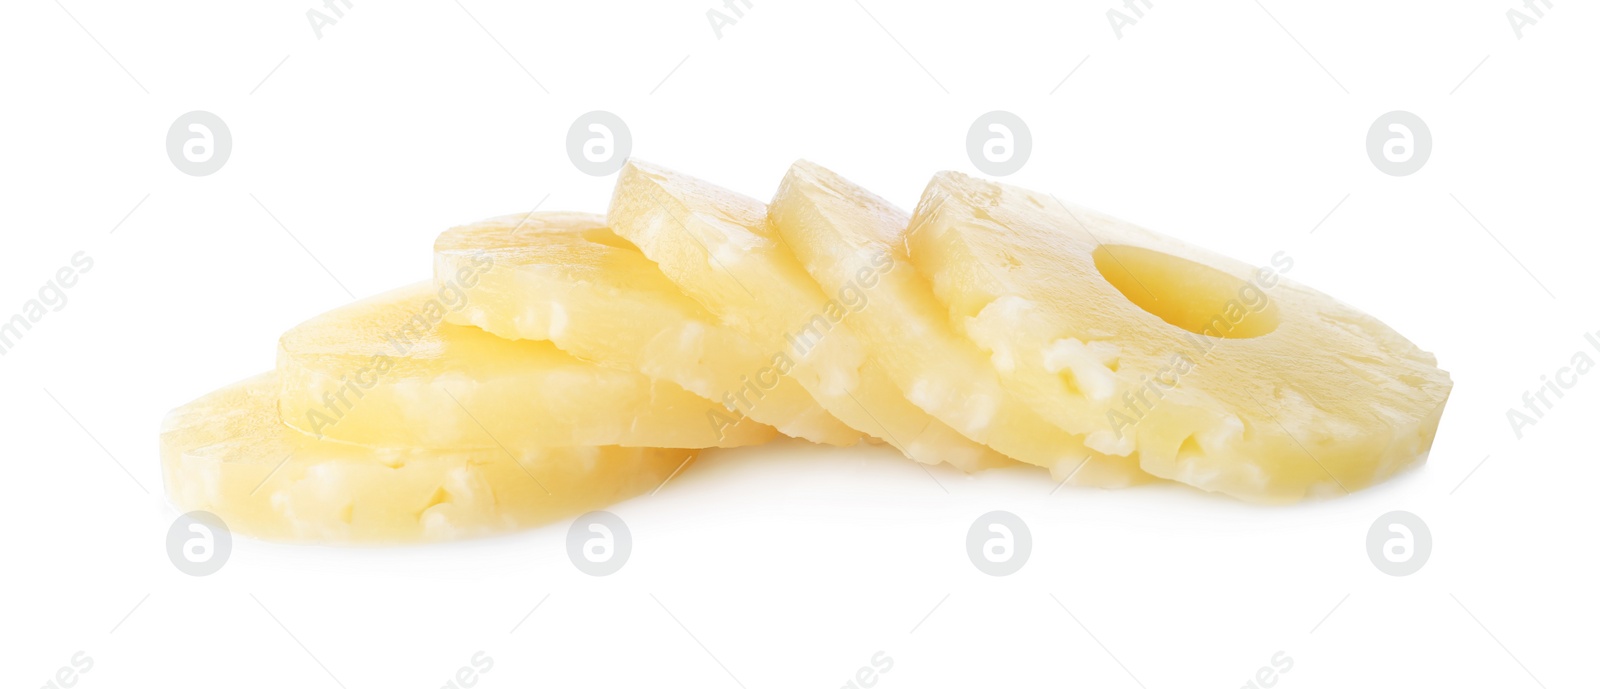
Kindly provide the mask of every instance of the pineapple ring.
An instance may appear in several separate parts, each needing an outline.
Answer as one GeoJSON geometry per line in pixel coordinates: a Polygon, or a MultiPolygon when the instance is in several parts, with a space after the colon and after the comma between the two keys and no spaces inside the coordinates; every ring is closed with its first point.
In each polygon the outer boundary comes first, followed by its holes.
{"type": "Polygon", "coordinates": [[[1452,382],[1431,356],[1371,316],[1280,277],[1294,262],[1280,251],[1270,267],[1255,268],[1086,209],[1066,206],[1050,196],[949,172],[937,175],[924,192],[907,235],[911,261],[928,280],[954,325],[988,354],[1006,386],[1058,426],[1085,436],[1088,446],[1109,454],[1137,455],[1141,468],[1154,475],[1249,500],[1280,502],[1315,494],[1349,492],[1372,484],[1427,456],[1452,382]]]}
{"type": "MultiPolygon", "coordinates": [[[[546,342],[505,340],[472,327],[443,323],[444,314],[464,307],[467,297],[458,284],[418,283],[336,309],[295,327],[280,338],[277,369],[282,386],[280,409],[285,424],[310,435],[366,445],[436,448],[512,448],[617,445],[635,447],[730,447],[763,443],[777,435],[771,428],[745,418],[719,432],[706,423],[707,413],[722,408],[669,382],[651,380],[637,372],[601,367],[574,358],[546,342]]],[[[482,256],[474,276],[494,271],[491,259],[482,256]]]]}
{"type": "Polygon", "coordinates": [[[499,217],[445,231],[435,242],[436,284],[459,283],[466,293],[466,307],[447,313],[446,322],[475,326],[505,339],[547,340],[568,353],[602,365],[640,371],[650,378],[674,383],[725,407],[708,409],[701,424],[722,433],[745,415],[785,434],[823,444],[847,446],[861,441],[862,435],[826,413],[793,378],[774,375],[765,357],[747,339],[716,323],[715,317],[679,291],[639,250],[607,230],[602,216],[579,213],[545,212],[499,217]],[[495,269],[481,272],[474,269],[482,260],[492,260],[495,269]]]}
{"type": "Polygon", "coordinates": [[[877,361],[920,408],[954,428],[1012,458],[1051,469],[1053,476],[1077,484],[1116,488],[1151,480],[1134,458],[1102,455],[1084,447],[1083,439],[1049,423],[1002,386],[987,355],[953,329],[928,284],[909,263],[903,246],[910,215],[823,167],[802,160],[790,168],[769,208],[769,219],[786,244],[825,291],[874,295],[845,318],[877,361]],[[884,261],[893,264],[887,269],[878,269],[884,261]]]}
{"type": "Polygon", "coordinates": [[[161,448],[166,491],[174,505],[183,510],[205,510],[215,513],[235,532],[265,539],[337,542],[383,542],[456,539],[530,527],[589,511],[655,489],[694,458],[695,450],[607,447],[522,449],[516,456],[499,448],[468,449],[374,448],[313,438],[281,424],[276,407],[280,385],[275,373],[266,373],[225,387],[169,412],[162,425],[161,448]]]}
{"type": "Polygon", "coordinates": [[[682,174],[637,161],[629,161],[620,172],[607,220],[613,231],[637,246],[681,290],[769,354],[769,359],[783,364],[781,372],[794,377],[822,407],[853,428],[888,442],[911,458],[924,463],[946,462],[969,472],[984,467],[1013,465],[1013,461],[971,440],[916,407],[865,350],[842,317],[851,306],[842,295],[826,295],[769,227],[763,203],[682,174]]]}

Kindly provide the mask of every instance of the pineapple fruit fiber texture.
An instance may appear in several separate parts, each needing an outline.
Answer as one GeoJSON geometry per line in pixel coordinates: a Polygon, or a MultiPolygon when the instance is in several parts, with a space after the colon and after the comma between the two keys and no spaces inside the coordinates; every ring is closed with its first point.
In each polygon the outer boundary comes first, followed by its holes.
{"type": "Polygon", "coordinates": [[[706,414],[722,407],[668,382],[651,380],[636,371],[602,367],[581,361],[545,341],[502,339],[476,328],[442,322],[441,314],[462,309],[467,295],[459,290],[419,283],[338,308],[295,327],[280,338],[277,370],[283,386],[280,402],[284,422],[301,431],[346,442],[439,448],[611,445],[698,448],[762,443],[776,436],[772,429],[746,419],[718,433],[705,422],[706,414]]]}
{"type": "Polygon", "coordinates": [[[1058,480],[1107,487],[1120,487],[1150,480],[1133,458],[1103,455],[1086,449],[1082,438],[1050,424],[1002,386],[986,354],[956,331],[904,250],[904,234],[911,218],[903,211],[824,168],[802,160],[789,169],[768,211],[774,228],[817,283],[830,293],[871,294],[845,318],[875,361],[919,408],[969,437],[1019,461],[1049,468],[1058,480]],[[875,270],[876,262],[891,261],[892,269],[875,270]]]}
{"type": "Polygon", "coordinates": [[[692,459],[696,450],[610,447],[554,447],[438,449],[411,447],[373,447],[316,438],[282,424],[276,407],[281,387],[275,373],[267,373],[220,389],[168,413],[160,435],[165,482],[170,499],[185,510],[207,510],[221,517],[232,531],[267,539],[330,542],[390,542],[457,539],[534,526],[602,507],[655,489],[692,459]]]}
{"type": "Polygon", "coordinates": [[[959,330],[986,352],[1008,388],[1061,428],[1083,435],[1091,448],[1110,455],[1138,456],[1139,466],[1150,474],[1252,501],[1292,501],[1310,494],[1339,494],[1370,485],[1427,456],[1452,382],[1431,356],[1373,317],[1282,277],[1293,259],[1281,251],[1270,266],[1251,266],[1035,192],[946,171],[931,180],[906,234],[910,256],[959,330]]]}
{"type": "MultiPolygon", "coordinates": [[[[825,294],[768,224],[764,203],[677,172],[632,160],[621,169],[607,219],[613,231],[638,247],[684,292],[768,353],[769,369],[796,378],[821,406],[858,431],[885,441],[913,459],[930,464],[945,462],[968,471],[1013,463],[995,450],[970,440],[912,404],[842,319],[859,302],[845,293],[825,294]]],[[[873,267],[884,272],[895,266],[883,260],[873,267]]]]}
{"type": "Polygon", "coordinates": [[[934,177],[912,216],[830,171],[802,160],[788,172],[770,206],[686,175],[634,160],[621,170],[608,214],[536,213],[495,218],[445,231],[434,246],[434,280],[371,297],[311,319],[280,338],[276,370],[217,390],[168,414],[160,443],[167,491],[177,507],[212,511],[239,533],[287,541],[384,542],[462,538],[539,525],[652,491],[691,463],[699,449],[760,444],[781,434],[826,445],[885,442],[916,461],[974,470],[1012,466],[1046,467],[1059,482],[1112,488],[1166,479],[1250,501],[1281,502],[1358,490],[1426,458],[1452,383],[1433,357],[1371,317],[1282,277],[1293,258],[1280,252],[1268,266],[1253,267],[1040,194],[947,172],[934,177]]]}
{"type": "Polygon", "coordinates": [[[496,267],[461,285],[467,297],[464,308],[447,313],[447,322],[474,326],[503,339],[547,341],[577,357],[680,386],[716,403],[705,408],[698,426],[723,437],[744,417],[769,425],[786,435],[828,445],[853,445],[863,436],[824,411],[794,379],[763,370],[769,363],[748,339],[719,324],[714,316],[683,294],[639,250],[607,229],[601,215],[552,212],[505,216],[451,229],[440,235],[435,244],[435,280],[446,285],[486,260],[496,267]]]}

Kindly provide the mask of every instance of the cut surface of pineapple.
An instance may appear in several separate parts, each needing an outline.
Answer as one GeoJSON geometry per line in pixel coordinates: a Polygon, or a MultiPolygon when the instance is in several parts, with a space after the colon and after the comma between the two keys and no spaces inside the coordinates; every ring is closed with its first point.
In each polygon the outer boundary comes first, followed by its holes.
{"type": "Polygon", "coordinates": [[[641,372],[650,378],[674,383],[722,406],[708,410],[700,425],[721,435],[746,415],[785,434],[823,444],[852,445],[863,436],[830,415],[791,377],[758,374],[773,363],[745,337],[722,325],[698,303],[686,296],[638,249],[610,231],[601,216],[581,213],[539,212],[495,218],[447,230],[435,242],[435,284],[458,284],[465,293],[465,307],[446,313],[446,322],[474,326],[506,339],[546,340],[585,361],[641,372]],[[493,271],[475,270],[485,260],[493,261],[493,271]]]}
{"type": "Polygon", "coordinates": [[[1086,449],[1083,438],[1049,423],[1001,384],[987,355],[954,329],[927,281],[909,264],[904,245],[910,216],[881,198],[816,164],[802,161],[791,167],[768,209],[771,225],[825,292],[853,295],[860,305],[844,317],[872,357],[916,406],[971,438],[1019,461],[1049,468],[1057,478],[1077,484],[1113,487],[1142,483],[1152,478],[1140,469],[1136,458],[1106,455],[1086,449]],[[878,270],[886,260],[891,267],[878,270]]]}
{"type": "Polygon", "coordinates": [[[1280,251],[1267,266],[1256,267],[1205,251],[1090,210],[1064,204],[1051,196],[950,172],[938,174],[925,191],[906,236],[911,262],[930,283],[953,325],[988,354],[1003,383],[1053,423],[1084,436],[1089,447],[1108,454],[1136,456],[1145,472],[1249,500],[1279,502],[1358,490],[1426,457],[1451,387],[1450,378],[1428,354],[1373,317],[1281,276],[1293,267],[1293,257],[1280,251]]]}
{"type": "MultiPolygon", "coordinates": [[[[336,309],[295,327],[280,338],[277,369],[282,387],[280,407],[284,423],[310,435],[375,446],[519,448],[556,446],[727,447],[757,444],[776,437],[776,430],[744,418],[719,432],[707,423],[707,414],[722,407],[667,381],[653,380],[638,372],[604,367],[576,359],[547,342],[503,339],[477,328],[443,322],[447,313],[465,308],[467,297],[458,284],[435,285],[424,281],[336,309]]],[[[494,270],[491,258],[481,257],[475,276],[494,270]]]]}
{"type": "Polygon", "coordinates": [[[219,516],[233,532],[266,539],[326,542],[396,542],[466,538],[535,526],[592,510],[656,489],[693,459],[695,450],[609,447],[577,447],[506,450],[499,448],[438,449],[370,447],[314,438],[281,424],[276,405],[280,387],[275,373],[267,373],[227,386],[169,412],[162,426],[161,445],[164,479],[169,497],[180,510],[206,510],[219,516]]]}
{"type": "Polygon", "coordinates": [[[843,320],[846,311],[860,306],[846,294],[825,294],[768,225],[764,203],[668,169],[632,160],[620,172],[607,219],[612,230],[638,247],[681,290],[765,352],[766,368],[746,373],[752,377],[770,373],[793,376],[824,409],[859,431],[886,441],[913,459],[926,463],[948,463],[965,470],[1014,464],[1009,459],[965,437],[912,404],[880,366],[866,356],[866,349],[843,320]]]}

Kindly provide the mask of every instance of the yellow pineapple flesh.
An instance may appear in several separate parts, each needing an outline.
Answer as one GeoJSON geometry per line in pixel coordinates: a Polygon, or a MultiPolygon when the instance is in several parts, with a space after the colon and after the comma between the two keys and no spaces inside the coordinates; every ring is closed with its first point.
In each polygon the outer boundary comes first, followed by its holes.
{"type": "MultiPolygon", "coordinates": [[[[730,447],[761,443],[776,436],[774,429],[744,418],[719,432],[706,423],[707,414],[722,407],[667,381],[653,380],[635,371],[604,367],[580,360],[543,341],[503,339],[474,327],[443,322],[447,313],[463,309],[470,301],[458,283],[419,283],[338,308],[295,327],[280,338],[277,370],[282,387],[280,405],[284,423],[311,435],[364,445],[442,448],[503,447],[511,448],[618,445],[636,447],[730,447]]],[[[473,276],[494,272],[492,259],[482,256],[473,276]]]]}
{"type": "Polygon", "coordinates": [[[768,209],[772,226],[824,291],[860,293],[863,306],[844,317],[877,364],[923,410],[971,438],[1017,460],[1051,469],[1056,478],[1080,484],[1114,487],[1144,482],[1151,478],[1138,467],[1137,458],[1109,456],[1086,449],[1082,438],[1049,423],[1001,384],[987,355],[953,328],[927,281],[910,265],[904,246],[910,215],[818,164],[800,161],[790,169],[768,209]],[[882,262],[891,262],[888,269],[877,268],[882,262]]]}
{"type": "Polygon", "coordinates": [[[312,437],[289,428],[280,421],[276,405],[281,385],[273,372],[227,386],[168,413],[160,433],[163,470],[168,496],[180,510],[205,510],[220,516],[231,531],[264,539],[333,542],[391,542],[466,538],[539,525],[592,510],[656,489],[693,459],[695,450],[610,447],[425,449],[412,447],[375,448],[312,437]]]}
{"type": "Polygon", "coordinates": [[[440,235],[435,244],[435,277],[437,285],[458,284],[466,294],[465,307],[446,313],[447,323],[475,326],[505,339],[546,340],[579,358],[606,366],[640,372],[654,380],[671,382],[721,405],[708,409],[699,425],[722,435],[745,416],[792,436],[830,445],[852,445],[863,437],[822,409],[794,379],[769,373],[764,379],[758,373],[770,363],[748,339],[726,327],[696,302],[686,296],[639,250],[607,229],[602,216],[578,213],[546,212],[501,217],[451,229],[440,235]],[[480,272],[474,268],[486,259],[493,262],[494,269],[480,272]]]}
{"type": "Polygon", "coordinates": [[[848,294],[825,294],[770,228],[763,203],[683,174],[631,160],[620,172],[607,220],[612,230],[635,245],[688,295],[763,351],[764,368],[745,373],[753,376],[769,371],[794,377],[824,409],[859,431],[884,440],[912,458],[925,463],[945,462],[966,470],[1009,464],[1010,460],[957,432],[913,405],[881,367],[867,357],[866,349],[843,320],[844,313],[859,306],[848,294]]]}
{"type": "Polygon", "coordinates": [[[1293,267],[1293,257],[1280,251],[1268,266],[1252,267],[1046,195],[953,173],[941,173],[927,186],[906,237],[912,263],[931,284],[951,323],[987,354],[1005,386],[1051,422],[1084,438],[1092,450],[1135,458],[1147,473],[1249,500],[1277,502],[1352,491],[1382,480],[1427,455],[1452,383],[1434,358],[1373,317],[1281,276],[1293,267]]]}

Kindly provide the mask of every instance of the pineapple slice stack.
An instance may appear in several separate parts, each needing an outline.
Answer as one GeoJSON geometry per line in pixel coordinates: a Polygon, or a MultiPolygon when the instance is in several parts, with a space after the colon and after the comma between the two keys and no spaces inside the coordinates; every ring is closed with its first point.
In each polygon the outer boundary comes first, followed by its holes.
{"type": "Polygon", "coordinates": [[[442,284],[456,279],[466,293],[465,306],[446,315],[448,323],[475,326],[492,335],[514,340],[546,341],[581,358],[679,386],[720,404],[706,410],[693,429],[710,429],[720,438],[734,432],[749,436],[747,418],[768,425],[789,436],[829,445],[852,445],[863,436],[820,408],[794,379],[763,370],[772,364],[748,339],[717,322],[704,308],[680,292],[639,250],[607,229],[601,216],[558,212],[496,218],[445,231],[435,243],[435,274],[442,284]],[[484,261],[492,261],[496,269],[482,272],[468,285],[458,280],[484,261]]]}
{"type": "Polygon", "coordinates": [[[277,371],[282,387],[279,407],[286,425],[310,434],[350,443],[438,448],[613,445],[690,448],[727,447],[762,443],[776,436],[774,429],[745,418],[718,430],[706,422],[707,415],[721,411],[721,407],[670,382],[651,379],[634,370],[597,366],[580,360],[545,341],[504,339],[474,327],[446,323],[440,315],[464,311],[469,296],[451,284],[419,283],[351,304],[314,318],[285,333],[280,340],[277,371]]]}
{"type": "MultiPolygon", "coordinates": [[[[765,204],[697,179],[645,163],[629,162],[621,169],[608,217],[612,230],[638,247],[680,288],[728,325],[768,352],[772,370],[795,378],[824,409],[859,431],[889,443],[914,460],[931,464],[948,463],[968,471],[1011,463],[1009,458],[964,436],[912,403],[868,350],[843,316],[860,306],[845,292],[825,293],[771,228],[765,204]]],[[[888,272],[894,265],[879,262],[871,267],[876,273],[888,272]]]]}
{"type": "Polygon", "coordinates": [[[313,318],[282,335],[275,370],[216,391],[169,413],[160,435],[166,485],[177,507],[212,511],[240,533],[271,539],[354,542],[454,539],[535,526],[652,491],[683,469],[702,448],[749,447],[782,435],[822,444],[887,443],[915,461],[972,471],[1007,466],[1044,467],[1061,483],[1115,488],[1165,479],[1251,501],[1280,502],[1357,490],[1425,458],[1452,384],[1430,356],[1375,319],[1281,277],[1291,257],[1257,269],[1034,192],[946,173],[935,176],[912,216],[815,163],[792,167],[770,205],[669,170],[633,160],[621,170],[608,214],[542,213],[500,217],[447,230],[434,243],[434,281],[395,289],[313,318]]]}
{"type": "Polygon", "coordinates": [[[861,294],[861,307],[850,311],[844,319],[861,338],[872,360],[919,408],[970,438],[1022,462],[1050,469],[1058,480],[1105,487],[1120,487],[1150,480],[1133,459],[1088,450],[1082,437],[1053,426],[1015,395],[1003,388],[986,355],[954,329],[905,250],[904,232],[909,225],[909,215],[822,167],[803,161],[794,165],[782,182],[770,209],[771,224],[809,273],[828,292],[861,294]]]}
{"type": "Polygon", "coordinates": [[[282,388],[277,373],[266,373],[221,389],[172,411],[164,421],[161,437],[165,483],[172,502],[185,509],[206,510],[218,515],[233,531],[267,539],[331,542],[370,542],[459,539],[533,526],[601,507],[657,488],[694,457],[695,450],[607,446],[426,448],[415,446],[370,446],[317,438],[283,424],[277,408],[282,388]]]}

